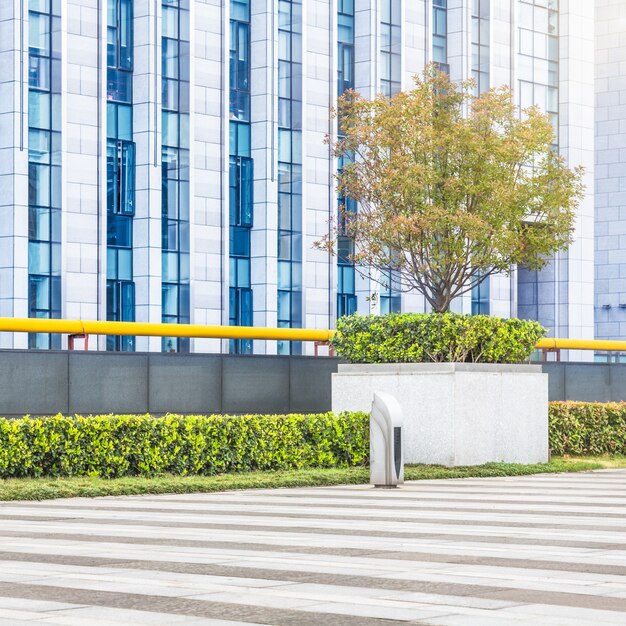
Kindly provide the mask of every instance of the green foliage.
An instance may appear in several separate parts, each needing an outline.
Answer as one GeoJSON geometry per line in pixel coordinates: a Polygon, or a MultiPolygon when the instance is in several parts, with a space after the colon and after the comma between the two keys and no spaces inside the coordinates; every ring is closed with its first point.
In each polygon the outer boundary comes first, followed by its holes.
{"type": "Polygon", "coordinates": [[[539,339],[545,334],[545,330],[538,322],[516,319],[503,319],[481,315],[473,316],[449,313],[437,314],[400,313],[381,316],[367,316],[353,315],[340,318],[337,322],[337,331],[333,337],[332,344],[338,355],[353,363],[385,363],[454,362],[496,363],[517,363],[527,361],[539,339]]]}
{"type": "MultiPolygon", "coordinates": [[[[182,416],[176,415],[154,418],[150,416],[122,415],[0,419],[0,479],[53,478],[71,478],[79,482],[48,485],[24,483],[10,489],[9,498],[37,498],[116,493],[161,493],[278,486],[273,478],[248,472],[310,472],[280,475],[281,486],[367,482],[367,465],[369,458],[369,419],[365,413],[328,413],[312,415],[182,416]],[[160,476],[160,483],[119,483],[120,489],[80,482],[86,479],[148,477],[160,476]],[[322,470],[338,472],[330,476],[309,473],[322,470]],[[351,467],[366,473],[344,474],[351,467]]],[[[583,455],[626,454],[626,403],[594,403],[556,402],[550,404],[550,446],[555,455],[583,455]]],[[[407,479],[447,477],[446,472],[460,472],[463,468],[444,469],[419,466],[419,471],[407,468],[407,479]]],[[[505,468],[500,464],[496,467],[470,468],[468,475],[506,475],[531,471],[518,467],[505,468]]],[[[543,466],[545,471],[569,471],[560,466],[543,466]]],[[[590,469],[584,466],[569,469],[590,469]]]]}
{"type": "Polygon", "coordinates": [[[554,454],[561,455],[565,454],[569,455],[626,454],[626,403],[552,402],[549,409],[550,445],[554,454]]]}
{"type": "Polygon", "coordinates": [[[402,289],[420,292],[436,312],[446,312],[454,300],[494,274],[510,274],[511,268],[521,265],[540,270],[555,253],[571,244],[577,207],[584,195],[583,168],[570,169],[561,155],[552,148],[554,133],[549,117],[533,106],[520,112],[509,88],[504,87],[490,90],[475,97],[473,81],[453,81],[432,63],[415,80],[414,88],[390,98],[380,95],[371,101],[351,89],[339,97],[337,115],[341,136],[333,146],[336,157],[344,159],[339,177],[339,195],[358,201],[358,211],[345,211],[318,245],[336,254],[336,238],[347,235],[354,243],[351,259],[359,266],[372,269],[371,278],[386,288],[390,268],[402,289]]]}
{"type": "Polygon", "coordinates": [[[150,416],[125,415],[25,418],[12,420],[0,419],[0,478],[94,476],[109,478],[127,476],[151,476],[165,473],[179,475],[213,475],[226,472],[344,467],[359,465],[367,461],[369,450],[369,430],[368,417],[361,413],[327,414],[310,415],[189,416],[172,415],[156,418],[150,416]]]}

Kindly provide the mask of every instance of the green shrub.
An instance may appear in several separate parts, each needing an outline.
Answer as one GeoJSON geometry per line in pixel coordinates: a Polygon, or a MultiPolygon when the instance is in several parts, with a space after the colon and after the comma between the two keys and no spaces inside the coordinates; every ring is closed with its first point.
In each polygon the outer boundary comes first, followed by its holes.
{"type": "Polygon", "coordinates": [[[560,455],[581,455],[626,454],[626,403],[551,402],[549,408],[549,434],[550,444],[553,454],[560,455]]]}
{"type": "MultiPolygon", "coordinates": [[[[126,415],[25,418],[12,420],[0,419],[0,478],[94,476],[107,477],[173,475],[212,475],[231,472],[365,466],[369,459],[369,419],[365,413],[325,414],[309,415],[188,416],[172,415],[161,417],[126,415]]],[[[626,403],[552,402],[549,407],[550,448],[555,455],[626,454],[626,403]]]]}
{"type": "Polygon", "coordinates": [[[338,355],[353,363],[379,363],[460,362],[493,363],[517,363],[527,361],[539,339],[543,337],[546,331],[538,322],[516,319],[508,319],[479,315],[473,316],[450,313],[434,314],[399,313],[381,316],[368,316],[352,315],[339,318],[337,322],[337,331],[332,339],[332,345],[338,355]]]}
{"type": "Polygon", "coordinates": [[[124,476],[149,476],[162,473],[210,475],[227,472],[356,466],[367,462],[369,451],[369,418],[363,413],[327,414],[310,415],[191,416],[169,415],[157,418],[149,416],[125,415],[25,418],[12,420],[0,419],[0,478],[49,476],[54,477],[81,476],[119,477],[124,476]]]}

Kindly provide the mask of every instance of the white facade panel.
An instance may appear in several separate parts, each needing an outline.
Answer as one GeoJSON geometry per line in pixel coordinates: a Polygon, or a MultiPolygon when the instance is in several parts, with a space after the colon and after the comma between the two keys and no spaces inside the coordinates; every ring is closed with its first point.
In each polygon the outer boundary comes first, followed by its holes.
{"type": "MultiPolygon", "coordinates": [[[[559,0],[558,97],[559,150],[571,166],[584,165],[587,194],[579,209],[573,247],[537,276],[514,270],[512,277],[494,276],[489,280],[488,312],[497,316],[526,315],[540,319],[557,336],[621,338],[626,327],[626,30],[620,0],[597,0],[596,6],[585,0],[559,0]]],[[[62,316],[74,318],[107,319],[107,301],[107,47],[106,1],[68,0],[61,4],[62,215],[62,316]]],[[[230,256],[229,144],[231,69],[231,1],[222,0],[189,0],[189,190],[190,323],[220,325],[229,324],[230,256]]],[[[337,120],[330,115],[338,94],[339,0],[302,0],[302,106],[302,323],[304,327],[333,328],[337,314],[338,259],[313,247],[337,217],[336,162],[331,146],[337,137],[337,120]]],[[[134,314],[137,321],[160,322],[163,304],[162,54],[162,2],[133,1],[133,139],[136,149],[132,256],[135,293],[134,314]]],[[[19,0],[7,0],[0,6],[0,316],[29,316],[28,63],[28,11],[19,0]]],[[[254,325],[276,326],[278,317],[278,247],[279,71],[278,1],[251,0],[249,91],[254,204],[250,259],[254,325]]],[[[490,0],[488,14],[488,75],[491,88],[510,84],[519,103],[545,105],[550,76],[543,18],[547,4],[518,0],[490,0]],[[528,32],[533,32],[533,52],[527,51],[528,32]]],[[[385,0],[354,0],[354,88],[367,98],[375,97],[389,78],[383,68],[385,0]]],[[[391,0],[399,10],[399,83],[404,90],[433,57],[433,0],[391,0]]],[[[446,65],[455,80],[470,78],[475,71],[472,33],[475,4],[470,0],[447,0],[446,7],[446,65]]],[[[354,294],[361,314],[380,311],[380,285],[356,273],[354,294]]],[[[228,341],[191,340],[191,351],[228,351],[228,341]]],[[[402,311],[426,311],[422,296],[410,293],[401,295],[402,311]]],[[[1,347],[27,347],[27,336],[1,334],[1,347]]],[[[135,349],[161,350],[161,339],[137,339],[135,349]]],[[[471,312],[475,304],[469,294],[454,304],[454,310],[471,312]]],[[[276,342],[256,342],[254,352],[276,353],[276,342]]],[[[106,347],[102,337],[96,347],[106,347]]]]}

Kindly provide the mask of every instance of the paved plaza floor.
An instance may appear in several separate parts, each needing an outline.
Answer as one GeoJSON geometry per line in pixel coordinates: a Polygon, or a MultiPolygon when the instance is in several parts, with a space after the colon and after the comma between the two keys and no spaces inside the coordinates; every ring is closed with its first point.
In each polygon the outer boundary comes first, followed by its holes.
{"type": "Polygon", "coordinates": [[[375,490],[367,486],[268,490],[206,494],[75,499],[40,502],[0,503],[0,624],[172,624],[311,626],[366,626],[400,624],[462,625],[573,624],[626,624],[626,470],[577,474],[414,482],[396,490],[375,490]]]}

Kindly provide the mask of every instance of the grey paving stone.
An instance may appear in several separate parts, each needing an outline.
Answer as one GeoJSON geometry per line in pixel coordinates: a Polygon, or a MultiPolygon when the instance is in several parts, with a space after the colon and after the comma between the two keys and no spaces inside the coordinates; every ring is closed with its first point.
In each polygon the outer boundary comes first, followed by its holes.
{"type": "Polygon", "coordinates": [[[408,484],[403,490],[380,492],[364,486],[120,498],[65,500],[42,503],[0,503],[0,623],[52,623],[70,626],[95,623],[240,625],[269,624],[276,626],[387,626],[398,624],[481,625],[538,624],[566,626],[626,623],[626,524],[626,471],[611,471],[575,475],[435,481],[408,484]]]}

